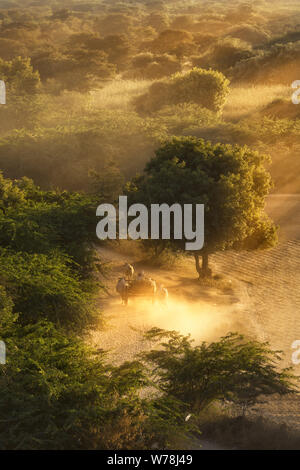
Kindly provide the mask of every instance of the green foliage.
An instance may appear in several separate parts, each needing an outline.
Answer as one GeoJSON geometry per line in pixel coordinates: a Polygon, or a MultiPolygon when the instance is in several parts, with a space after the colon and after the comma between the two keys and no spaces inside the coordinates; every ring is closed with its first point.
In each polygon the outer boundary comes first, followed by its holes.
{"type": "MultiPolygon", "coordinates": [[[[169,140],[156,151],[156,157],[152,158],[145,168],[144,174],[136,177],[127,185],[126,190],[130,204],[135,202],[144,203],[148,208],[152,204],[166,203],[170,205],[176,203],[183,204],[205,204],[205,240],[203,250],[199,253],[207,255],[216,251],[232,248],[239,249],[249,249],[271,247],[276,241],[276,229],[273,223],[264,213],[265,198],[271,187],[270,176],[263,165],[267,157],[246,147],[242,147],[218,144],[214,145],[201,139],[190,137],[182,137],[169,140]]],[[[184,249],[185,239],[179,240],[171,238],[171,246],[178,250],[184,249]]]]}
{"type": "Polygon", "coordinates": [[[8,92],[10,92],[17,95],[21,94],[32,94],[36,93],[40,84],[40,79],[38,71],[33,71],[31,64],[30,58],[23,58],[19,56],[10,61],[6,61],[0,58],[0,76],[1,80],[5,81],[8,87],[8,92]]]}
{"type": "Polygon", "coordinates": [[[255,341],[246,341],[242,335],[230,334],[224,337],[219,341],[208,344],[204,342],[197,346],[193,346],[189,336],[183,336],[174,331],[167,331],[154,328],[146,333],[147,340],[159,342],[159,347],[149,352],[142,353],[142,358],[150,365],[152,373],[157,377],[157,384],[162,393],[188,404],[192,412],[197,414],[202,411],[215,401],[225,401],[241,407],[244,412],[264,397],[276,394],[294,393],[297,389],[296,384],[296,377],[292,375],[290,369],[278,370],[278,364],[281,359],[280,352],[271,350],[268,344],[255,341]]]}
{"type": "Polygon", "coordinates": [[[149,45],[149,48],[155,53],[162,54],[166,53],[168,54],[175,55],[178,57],[188,56],[197,50],[197,46],[193,42],[193,37],[189,32],[181,30],[167,29],[159,33],[158,37],[153,40],[149,45]]]}
{"type": "Polygon", "coordinates": [[[141,112],[153,112],[159,110],[164,106],[182,103],[194,103],[215,112],[219,112],[223,109],[229,89],[229,82],[221,72],[196,68],[186,73],[178,73],[167,79],[155,82],[150,87],[148,93],[137,98],[135,101],[136,108],[141,112]]]}
{"type": "Polygon", "coordinates": [[[171,445],[179,441],[183,445],[192,426],[184,421],[186,407],[179,401],[171,397],[140,399],[140,390],[150,384],[143,365],[139,362],[127,362],[118,367],[108,365],[106,355],[102,350],[95,350],[89,347],[81,340],[71,334],[66,335],[60,328],[47,320],[32,323],[24,326],[18,320],[18,316],[13,313],[13,302],[1,285],[0,290],[0,320],[1,340],[5,341],[7,352],[7,361],[5,365],[0,365],[0,411],[1,415],[0,432],[0,450],[21,449],[137,449],[149,448],[155,443],[160,446],[171,445]]]}
{"type": "Polygon", "coordinates": [[[1,283],[6,286],[7,290],[13,297],[16,310],[22,313],[20,319],[23,323],[35,322],[40,318],[46,317],[60,325],[73,329],[86,327],[96,315],[95,307],[92,303],[92,284],[81,281],[73,266],[71,258],[55,252],[47,254],[31,254],[19,252],[11,252],[7,250],[1,249],[0,254],[1,265],[0,272],[1,283]]]}
{"type": "Polygon", "coordinates": [[[62,250],[73,258],[77,263],[85,264],[84,253],[87,249],[87,244],[94,239],[94,202],[91,197],[78,193],[69,193],[65,191],[43,191],[27,178],[12,181],[0,175],[0,206],[2,210],[0,214],[0,223],[1,229],[0,242],[2,247],[10,248],[14,250],[32,253],[46,253],[54,249],[62,250]]]}
{"type": "MultiPolygon", "coordinates": [[[[242,121],[222,121],[220,116],[228,91],[229,81],[219,72],[223,72],[235,83],[290,83],[299,77],[299,34],[296,14],[288,6],[269,17],[265,5],[237,5],[233,8],[222,1],[216,9],[188,0],[184,8],[179,1],[116,2],[37,0],[1,0],[0,77],[7,85],[7,104],[0,107],[1,132],[0,165],[8,179],[0,176],[0,337],[7,345],[7,364],[0,367],[0,449],[92,449],[151,448],[153,444],[162,448],[183,448],[190,433],[196,431],[193,417],[185,422],[186,413],[204,408],[210,401],[227,400],[244,409],[256,402],[261,394],[285,393],[293,388],[289,372],[277,369],[279,355],[271,352],[267,345],[246,341],[237,336],[224,337],[220,342],[193,347],[188,339],[171,333],[169,341],[144,359],[156,368],[158,383],[153,383],[139,362],[126,363],[118,367],[109,366],[104,352],[87,347],[74,333],[83,333],[98,314],[94,293],[100,282],[95,276],[96,258],[91,246],[95,238],[95,203],[115,201],[124,180],[142,168],[162,141],[167,141],[147,167],[146,173],[127,188],[133,201],[149,203],[149,193],[158,202],[204,202],[207,207],[207,253],[218,249],[267,247],[275,242],[275,227],[263,214],[263,204],[270,187],[269,177],[263,168],[263,157],[252,150],[218,144],[248,144],[261,152],[270,151],[274,160],[273,171],[289,193],[297,171],[299,124],[298,120],[265,118],[257,114],[242,121]],[[124,82],[122,78],[157,80],[136,102],[138,113],[133,110],[134,98],[146,83],[124,82]],[[192,135],[213,141],[215,145],[196,139],[171,139],[173,135],[192,135]],[[142,400],[147,385],[157,392],[142,400]],[[61,189],[86,190],[92,195],[68,192],[61,189]],[[190,69],[194,66],[219,70],[190,69]],[[42,189],[23,175],[31,177],[42,189]]],[[[180,250],[183,246],[172,244],[167,252],[180,250]]],[[[154,248],[158,254],[163,247],[159,240],[154,248]]],[[[148,339],[165,335],[154,331],[148,339]]],[[[243,426],[236,432],[246,432],[243,426]]]]}
{"type": "Polygon", "coordinates": [[[141,53],[133,57],[132,61],[131,68],[124,76],[125,77],[139,79],[159,79],[163,77],[171,75],[181,70],[181,64],[176,57],[166,54],[156,55],[149,52],[147,53],[141,53]]]}
{"type": "Polygon", "coordinates": [[[231,75],[232,81],[236,83],[251,82],[252,85],[261,83],[270,85],[279,84],[284,84],[289,86],[293,81],[298,79],[300,71],[299,61],[300,55],[300,41],[298,41],[285,44],[278,43],[262,49],[258,49],[254,57],[251,57],[236,64],[231,75]]]}
{"type": "Polygon", "coordinates": [[[124,183],[124,178],[120,170],[114,161],[109,161],[101,173],[93,171],[89,173],[93,181],[92,184],[92,191],[96,198],[98,202],[111,203],[117,201],[120,194],[121,194],[124,183]]]}
{"type": "Polygon", "coordinates": [[[85,92],[91,90],[101,79],[101,81],[113,78],[115,71],[114,66],[108,62],[106,53],[100,50],[89,50],[83,47],[71,47],[60,53],[54,48],[46,50],[37,51],[33,57],[33,64],[40,72],[43,81],[50,80],[55,80],[58,84],[57,90],[76,90],[81,92],[85,92]]]}
{"type": "Polygon", "coordinates": [[[197,59],[193,60],[194,65],[221,71],[221,72],[226,73],[240,61],[245,60],[254,55],[249,44],[235,38],[226,38],[219,41],[212,46],[205,55],[197,59]]]}
{"type": "Polygon", "coordinates": [[[90,171],[95,171],[102,176],[110,161],[114,160],[121,169],[123,174],[133,175],[137,167],[142,168],[157,144],[163,131],[155,121],[146,122],[135,113],[106,110],[86,119],[77,118],[69,124],[53,127],[40,128],[33,131],[24,129],[13,132],[0,139],[0,166],[5,169],[5,175],[14,178],[20,178],[25,175],[31,178],[44,188],[55,187],[74,190],[89,190],[91,181],[89,175],[90,171]]]}
{"type": "Polygon", "coordinates": [[[70,335],[66,336],[52,324],[46,321],[22,327],[0,316],[1,338],[5,341],[7,348],[7,364],[0,366],[0,411],[1,415],[0,432],[0,446],[1,450],[18,449],[115,449],[135,447],[139,441],[143,445],[141,430],[145,419],[141,400],[137,397],[137,392],[144,382],[142,371],[134,364],[119,369],[105,365],[105,354],[90,349],[80,340],[70,335]]]}
{"type": "Polygon", "coordinates": [[[181,103],[181,104],[165,106],[158,111],[152,119],[155,124],[162,129],[166,129],[165,136],[184,135],[191,135],[199,130],[199,128],[204,129],[211,128],[215,129],[219,125],[221,125],[221,118],[215,113],[205,108],[199,107],[199,105],[192,103],[181,103]]]}
{"type": "Polygon", "coordinates": [[[94,207],[90,198],[79,194],[61,193],[54,191],[44,192],[26,178],[12,181],[0,176],[0,225],[1,229],[0,244],[0,256],[1,260],[0,277],[1,284],[6,286],[8,292],[12,297],[13,301],[23,323],[33,322],[40,318],[48,318],[71,329],[82,328],[89,324],[96,315],[96,310],[92,300],[95,287],[93,280],[93,258],[90,245],[94,235],[94,207]]]}

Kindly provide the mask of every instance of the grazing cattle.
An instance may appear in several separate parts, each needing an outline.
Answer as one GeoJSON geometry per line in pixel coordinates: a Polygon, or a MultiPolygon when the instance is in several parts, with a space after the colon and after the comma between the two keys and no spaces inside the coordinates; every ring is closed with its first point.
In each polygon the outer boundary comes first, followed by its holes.
{"type": "Polygon", "coordinates": [[[127,305],[128,301],[128,285],[124,277],[120,278],[119,279],[116,286],[116,291],[120,294],[122,302],[122,304],[123,304],[127,305]]]}
{"type": "Polygon", "coordinates": [[[133,279],[134,274],[134,270],[133,266],[128,263],[124,265],[124,271],[125,277],[129,279],[133,279]]]}

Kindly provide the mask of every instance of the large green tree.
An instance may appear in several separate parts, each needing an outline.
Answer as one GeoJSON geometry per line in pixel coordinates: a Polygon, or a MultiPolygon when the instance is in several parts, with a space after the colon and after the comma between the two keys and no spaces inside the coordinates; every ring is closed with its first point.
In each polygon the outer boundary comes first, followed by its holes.
{"type": "MultiPolygon", "coordinates": [[[[156,152],[156,156],[150,160],[146,166],[143,174],[136,177],[126,186],[126,193],[129,198],[129,205],[136,202],[145,204],[148,208],[152,204],[205,204],[205,240],[202,250],[193,252],[199,276],[210,274],[210,270],[208,265],[209,255],[219,250],[232,249],[254,249],[272,247],[276,242],[277,238],[275,225],[264,212],[265,199],[271,187],[271,178],[264,165],[267,157],[245,147],[217,144],[216,145],[194,137],[176,137],[162,145],[156,152]],[[202,268],[199,260],[202,255],[202,268]]],[[[165,240],[148,241],[162,247],[168,243],[170,247],[176,250],[184,250],[186,241],[172,238],[172,229],[170,243],[165,240]]]]}

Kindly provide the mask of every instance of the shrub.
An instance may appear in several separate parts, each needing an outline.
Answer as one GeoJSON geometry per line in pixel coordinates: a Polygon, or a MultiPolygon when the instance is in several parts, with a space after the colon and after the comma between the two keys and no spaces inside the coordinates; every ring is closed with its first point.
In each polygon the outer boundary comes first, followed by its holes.
{"type": "Polygon", "coordinates": [[[138,97],[135,101],[135,106],[139,112],[154,112],[167,105],[172,105],[182,103],[194,103],[215,112],[220,112],[224,106],[229,89],[229,82],[223,74],[216,71],[195,68],[186,73],[178,73],[174,75],[169,79],[158,81],[152,84],[146,94],[138,97]]]}
{"type": "Polygon", "coordinates": [[[248,59],[250,57],[254,55],[249,44],[246,43],[238,39],[232,38],[227,38],[217,41],[204,56],[198,58],[193,60],[193,64],[207,68],[209,67],[222,72],[226,72],[237,63],[242,60],[248,59]]]}
{"type": "Polygon", "coordinates": [[[126,77],[140,79],[158,79],[175,73],[181,70],[181,64],[176,57],[166,54],[156,55],[149,52],[139,54],[133,57],[131,69],[125,75],[126,77]]]}
{"type": "Polygon", "coordinates": [[[40,79],[38,71],[34,71],[29,58],[15,57],[12,61],[6,61],[0,58],[0,79],[5,81],[8,86],[8,90],[14,94],[20,95],[27,94],[32,94],[36,93],[39,87],[40,83],[40,79]]]}
{"type": "Polygon", "coordinates": [[[292,43],[282,44],[279,43],[267,48],[258,50],[255,56],[237,63],[232,72],[231,77],[234,82],[251,82],[252,85],[257,83],[264,84],[285,84],[289,86],[295,80],[297,80],[300,74],[300,41],[292,43]]]}
{"type": "Polygon", "coordinates": [[[150,50],[155,53],[161,54],[165,53],[172,54],[179,56],[187,55],[196,51],[197,47],[193,42],[193,38],[191,34],[185,31],[168,29],[161,32],[157,38],[152,42],[150,46],[150,50]]]}
{"type": "Polygon", "coordinates": [[[93,217],[94,211],[90,198],[77,194],[60,193],[56,191],[43,192],[28,179],[11,181],[0,176],[0,204],[1,208],[0,217],[1,234],[0,239],[0,282],[4,285],[12,298],[23,324],[36,321],[40,318],[47,318],[71,329],[83,328],[95,320],[96,312],[93,297],[95,286],[93,279],[93,261],[90,245],[94,231],[93,217]]]}
{"type": "MultiPolygon", "coordinates": [[[[9,306],[6,306],[7,317],[0,316],[1,336],[7,347],[7,365],[0,365],[0,411],[1,415],[0,432],[0,450],[25,449],[117,449],[143,447],[143,426],[145,419],[142,403],[136,394],[143,383],[143,372],[135,363],[117,368],[105,365],[105,355],[87,347],[82,341],[70,335],[66,335],[50,322],[45,321],[21,327],[9,313],[9,306]]],[[[5,294],[1,289],[1,301],[5,294]]]]}
{"type": "Polygon", "coordinates": [[[233,37],[249,43],[255,46],[265,43],[270,39],[270,36],[264,31],[256,27],[249,25],[245,24],[234,28],[229,31],[229,35],[233,37]]]}
{"type": "Polygon", "coordinates": [[[159,348],[143,353],[142,357],[151,368],[153,375],[157,377],[157,383],[162,393],[175,398],[190,406],[190,410],[196,414],[204,410],[215,401],[225,401],[240,406],[244,412],[260,400],[264,396],[293,393],[297,390],[297,378],[291,374],[291,369],[278,370],[278,363],[281,358],[280,352],[269,349],[268,344],[246,339],[241,335],[231,333],[218,341],[208,344],[204,342],[197,346],[193,346],[190,337],[183,336],[174,331],[169,331],[153,328],[146,333],[146,338],[159,343],[159,348]]]}

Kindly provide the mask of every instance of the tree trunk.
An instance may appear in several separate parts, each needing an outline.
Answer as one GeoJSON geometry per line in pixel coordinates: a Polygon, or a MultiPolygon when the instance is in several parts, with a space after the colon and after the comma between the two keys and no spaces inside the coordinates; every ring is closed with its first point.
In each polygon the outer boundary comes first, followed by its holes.
{"type": "Polygon", "coordinates": [[[203,253],[202,256],[202,271],[204,276],[210,276],[211,274],[211,269],[209,267],[209,257],[208,253],[203,253]]]}
{"type": "Polygon", "coordinates": [[[196,253],[194,253],[195,264],[197,272],[199,276],[200,279],[201,276],[201,269],[199,259],[199,255],[196,253]]]}
{"type": "Polygon", "coordinates": [[[205,253],[201,254],[202,260],[202,266],[200,266],[199,255],[198,253],[194,253],[195,264],[197,272],[199,276],[199,280],[201,277],[210,276],[211,276],[212,273],[210,268],[209,267],[209,257],[208,253],[205,253]]]}

